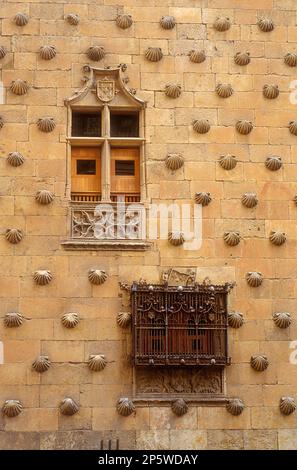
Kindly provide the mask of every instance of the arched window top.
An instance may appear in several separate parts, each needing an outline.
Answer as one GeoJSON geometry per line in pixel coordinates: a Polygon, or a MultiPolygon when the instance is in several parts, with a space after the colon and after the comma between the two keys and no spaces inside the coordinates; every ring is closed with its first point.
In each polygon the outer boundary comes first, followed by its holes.
{"type": "Polygon", "coordinates": [[[121,107],[144,108],[147,103],[136,96],[136,91],[127,87],[128,79],[123,75],[127,68],[126,64],[121,64],[116,67],[97,68],[90,65],[85,65],[83,68],[84,73],[86,74],[84,78],[85,86],[70,97],[65,100],[65,105],[73,107],[78,106],[103,106],[107,104],[112,107],[121,107]]]}

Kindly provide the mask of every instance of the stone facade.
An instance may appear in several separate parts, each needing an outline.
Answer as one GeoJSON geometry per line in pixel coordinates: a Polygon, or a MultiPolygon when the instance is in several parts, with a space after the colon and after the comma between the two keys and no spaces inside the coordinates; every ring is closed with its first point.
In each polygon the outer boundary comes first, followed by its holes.
{"type": "Polygon", "coordinates": [[[38,449],[85,448],[97,449],[119,439],[120,448],[165,449],[294,449],[297,444],[295,415],[286,416],[280,413],[279,402],[282,396],[296,397],[296,365],[290,363],[290,342],[297,338],[296,311],[297,206],[293,200],[297,192],[297,136],[289,132],[289,122],[296,120],[296,105],[290,99],[290,82],[296,79],[296,68],[285,64],[284,55],[297,51],[296,0],[91,0],[17,1],[3,0],[0,5],[1,45],[7,52],[0,62],[3,97],[0,113],[4,123],[0,131],[0,207],[1,213],[0,262],[0,338],[3,355],[0,371],[0,405],[10,399],[19,399],[25,408],[15,419],[0,415],[0,448],[38,449]],[[148,202],[185,202],[193,204],[196,192],[209,192],[212,200],[203,210],[203,243],[199,250],[193,251],[170,245],[167,240],[156,241],[146,250],[65,250],[61,243],[69,234],[69,205],[67,171],[67,110],[63,101],[82,87],[82,66],[90,61],[85,53],[91,45],[102,45],[107,53],[99,66],[114,66],[126,62],[129,87],[137,89],[137,96],[147,102],[145,131],[146,183],[148,202]],[[237,282],[229,300],[229,310],[243,312],[244,324],[240,329],[228,329],[232,365],[226,368],[227,396],[241,398],[246,406],[241,416],[233,416],[221,405],[190,403],[188,413],[180,417],[173,415],[169,405],[140,403],[129,417],[120,416],[116,410],[117,399],[133,394],[133,371],[130,365],[131,333],[117,326],[117,313],[129,307],[118,283],[142,279],[159,283],[163,270],[170,269],[196,269],[199,283],[207,277],[216,283],[237,282]],[[59,404],[68,395],[80,404],[79,412],[71,416],[60,415],[59,404]],[[92,372],[87,365],[90,355],[104,354],[108,363],[102,372],[92,372]],[[183,155],[184,165],[173,173],[167,170],[164,163],[166,156],[173,153],[183,155]],[[89,270],[95,267],[105,270],[109,278],[101,285],[92,285],[87,278],[89,270]],[[271,316],[277,312],[289,312],[293,320],[290,328],[277,328],[271,316]],[[20,312],[25,319],[17,329],[4,326],[3,317],[10,312],[20,312]],[[258,354],[266,355],[270,365],[262,373],[251,368],[250,357],[258,354]],[[32,364],[40,354],[48,356],[52,366],[41,375],[32,369],[32,364]],[[67,312],[77,312],[81,320],[75,328],[64,328],[59,318],[67,312]],[[35,122],[45,116],[53,117],[56,125],[51,133],[40,132],[35,122]],[[53,277],[49,285],[34,284],[33,276],[37,270],[49,270],[53,277]],[[28,82],[29,90],[22,96],[10,91],[11,82],[18,79],[28,82]],[[54,194],[53,203],[42,205],[35,200],[36,191],[45,189],[54,194]],[[245,279],[248,272],[262,272],[263,284],[256,288],[250,287],[245,279]],[[266,83],[278,85],[280,93],[274,100],[263,97],[263,87],[266,83]],[[282,157],[282,168],[271,172],[265,165],[266,158],[274,155],[282,157]],[[116,25],[116,17],[124,12],[131,15],[134,23],[125,30],[116,25]],[[156,62],[147,61],[145,51],[150,47],[162,48],[163,58],[156,62]],[[220,155],[233,154],[238,163],[228,171],[219,164],[220,155]],[[208,119],[211,126],[208,133],[196,133],[193,128],[193,120],[208,119]],[[271,243],[269,237],[275,229],[286,233],[287,241],[279,247],[271,243]],[[241,237],[239,245],[230,246],[224,242],[224,233],[237,230],[241,237]],[[10,243],[4,236],[11,227],[21,230],[23,237],[19,243],[10,243]],[[259,201],[255,207],[244,207],[240,200],[245,193],[256,193],[259,201]],[[40,46],[53,45],[57,53],[51,60],[44,60],[39,54],[40,46]],[[256,23],[262,15],[271,18],[275,28],[264,33],[256,23]],[[251,121],[254,129],[247,135],[240,134],[235,127],[239,120],[251,121]],[[170,83],[181,85],[181,94],[176,98],[167,97],[163,90],[170,83]],[[213,27],[216,17],[230,18],[231,28],[222,32],[213,27]],[[206,59],[200,63],[189,61],[189,52],[194,49],[205,50],[206,59]],[[218,96],[216,89],[219,82],[232,85],[233,94],[228,97],[218,96]],[[250,63],[242,67],[234,62],[235,53],[249,51],[250,63]],[[18,166],[8,165],[7,155],[18,151],[26,160],[18,166]],[[177,23],[171,30],[160,27],[160,17],[172,15],[177,23]],[[28,14],[29,20],[26,26],[17,26],[12,19],[19,11],[28,14]],[[70,12],[79,15],[79,25],[71,25],[64,19],[70,12]]]}

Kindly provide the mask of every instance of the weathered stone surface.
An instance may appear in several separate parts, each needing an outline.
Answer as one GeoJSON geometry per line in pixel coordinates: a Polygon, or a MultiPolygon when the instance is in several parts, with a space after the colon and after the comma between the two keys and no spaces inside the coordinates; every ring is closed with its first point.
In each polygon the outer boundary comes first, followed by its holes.
{"type": "Polygon", "coordinates": [[[244,450],[274,450],[278,448],[277,431],[271,430],[245,430],[243,434],[244,446],[244,450]]]}
{"type": "Polygon", "coordinates": [[[39,450],[40,446],[40,434],[37,432],[16,432],[0,431],[0,450],[39,450]]]}
{"type": "Polygon", "coordinates": [[[233,430],[207,430],[207,450],[225,450],[227,449],[232,450],[240,450],[244,448],[243,435],[243,431],[233,430]]]}

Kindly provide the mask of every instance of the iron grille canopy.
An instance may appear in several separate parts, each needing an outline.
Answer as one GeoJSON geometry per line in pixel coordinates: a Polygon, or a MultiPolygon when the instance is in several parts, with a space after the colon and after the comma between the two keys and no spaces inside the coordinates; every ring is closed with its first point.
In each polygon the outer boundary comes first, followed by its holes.
{"type": "Polygon", "coordinates": [[[228,327],[227,300],[228,294],[233,286],[230,282],[223,285],[199,284],[188,286],[149,285],[144,282],[139,283],[133,283],[131,290],[133,337],[134,366],[179,366],[207,365],[222,366],[229,365],[227,335],[228,327]]]}

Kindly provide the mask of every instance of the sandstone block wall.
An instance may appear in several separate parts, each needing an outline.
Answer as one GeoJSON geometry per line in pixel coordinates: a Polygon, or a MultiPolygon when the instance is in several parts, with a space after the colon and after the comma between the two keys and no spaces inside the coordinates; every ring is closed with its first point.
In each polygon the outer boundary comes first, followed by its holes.
{"type": "Polygon", "coordinates": [[[296,1],[292,0],[107,0],[2,1],[0,7],[0,43],[8,52],[0,62],[0,77],[3,84],[3,102],[0,109],[5,124],[0,131],[0,340],[3,344],[3,362],[0,366],[0,404],[13,397],[22,401],[25,410],[15,419],[0,416],[0,448],[99,448],[101,439],[120,438],[120,448],[181,449],[291,449],[297,446],[296,415],[283,416],[278,409],[281,396],[296,397],[297,366],[290,363],[290,341],[297,339],[296,315],[297,207],[293,200],[297,192],[297,137],[288,131],[288,122],[296,119],[297,107],[290,102],[290,82],[297,79],[296,68],[284,64],[284,54],[297,51],[296,1]],[[146,130],[147,187],[150,202],[193,202],[195,192],[208,191],[214,200],[203,211],[203,243],[200,250],[194,252],[171,246],[166,240],[155,242],[152,249],[142,253],[124,252],[65,252],[60,243],[67,235],[69,224],[69,202],[66,197],[66,110],[63,100],[81,87],[82,67],[88,61],[85,52],[90,45],[103,45],[107,53],[99,66],[127,63],[131,87],[136,88],[138,96],[147,101],[146,130]],[[174,417],[169,407],[139,406],[135,415],[125,418],[117,414],[115,404],[118,397],[132,394],[132,371],[128,361],[132,337],[116,325],[116,315],[123,305],[118,282],[144,278],[151,282],[159,281],[161,271],[168,268],[196,268],[199,282],[208,276],[213,282],[237,281],[230,299],[230,309],[242,312],[246,321],[242,329],[229,331],[232,365],[227,368],[226,380],[228,396],[240,397],[247,407],[239,417],[230,416],[224,407],[191,405],[189,413],[181,418],[174,417]],[[80,403],[80,412],[71,418],[59,414],[58,404],[66,395],[80,403]],[[91,373],[86,365],[89,354],[104,353],[109,362],[100,374],[91,373]],[[104,286],[92,286],[87,279],[88,268],[98,266],[108,271],[109,277],[104,286]],[[172,174],[164,167],[164,159],[169,152],[182,154],[186,161],[184,167],[172,174]],[[59,319],[67,311],[79,312],[82,320],[76,329],[64,330],[59,319]],[[250,369],[250,356],[257,353],[266,354],[270,363],[267,370],[260,373],[250,369]],[[14,311],[21,312],[26,320],[20,328],[5,328],[2,320],[5,314],[14,311]],[[39,354],[49,355],[53,366],[43,375],[31,370],[32,363],[39,354]],[[54,117],[58,125],[51,134],[43,134],[36,128],[36,119],[48,115],[54,117]],[[33,272],[39,269],[49,269],[55,276],[50,285],[42,287],[34,285],[33,272]],[[282,331],[273,324],[272,313],[290,312],[293,319],[291,327],[282,331]],[[28,81],[31,90],[24,96],[16,96],[9,91],[11,81],[19,78],[28,81]],[[245,276],[248,271],[259,271],[265,276],[262,286],[254,290],[247,285],[245,276]],[[37,205],[35,195],[39,189],[48,189],[56,195],[50,206],[37,205]],[[238,230],[243,238],[237,247],[226,246],[222,237],[226,230],[238,230]],[[165,58],[153,64],[145,59],[144,53],[148,46],[161,47],[165,58]],[[193,131],[192,120],[207,117],[212,127],[209,133],[200,135],[193,131]],[[24,239],[15,246],[5,240],[6,228],[18,228],[24,232],[24,239]],[[219,156],[232,153],[239,161],[232,171],[223,170],[218,163],[219,156]],[[53,60],[45,61],[38,56],[39,47],[46,44],[54,45],[59,53],[53,60]],[[242,207],[241,198],[245,192],[256,192],[260,202],[254,210],[242,207]],[[228,99],[218,98],[215,89],[217,82],[231,83],[235,93],[228,99]],[[255,129],[247,136],[239,135],[234,126],[239,118],[252,121],[255,129]],[[271,229],[286,232],[288,239],[284,246],[273,246],[268,239],[271,229]],[[166,98],[163,89],[170,82],[180,83],[183,92],[178,99],[166,98]],[[123,12],[132,14],[133,24],[127,31],[116,27],[115,18],[123,12]],[[282,156],[283,167],[274,173],[265,168],[265,159],[272,155],[282,156]],[[278,84],[280,92],[278,99],[268,100],[261,95],[264,84],[278,84]],[[217,16],[229,16],[232,28],[225,32],[214,31],[213,23],[217,16]],[[6,156],[15,150],[24,155],[25,163],[16,169],[7,163],[6,156]],[[275,29],[264,34],[256,24],[263,14],[273,18],[275,29]],[[188,53],[196,48],[205,50],[206,60],[200,64],[190,63],[188,53]],[[250,51],[251,63],[243,67],[236,65],[232,57],[239,52],[250,51]],[[164,31],[159,24],[160,17],[169,14],[176,18],[176,28],[164,31]],[[11,20],[18,11],[29,14],[29,24],[20,28],[11,20]],[[70,26],[63,17],[69,13],[77,13],[81,18],[78,26],[70,26]]]}

